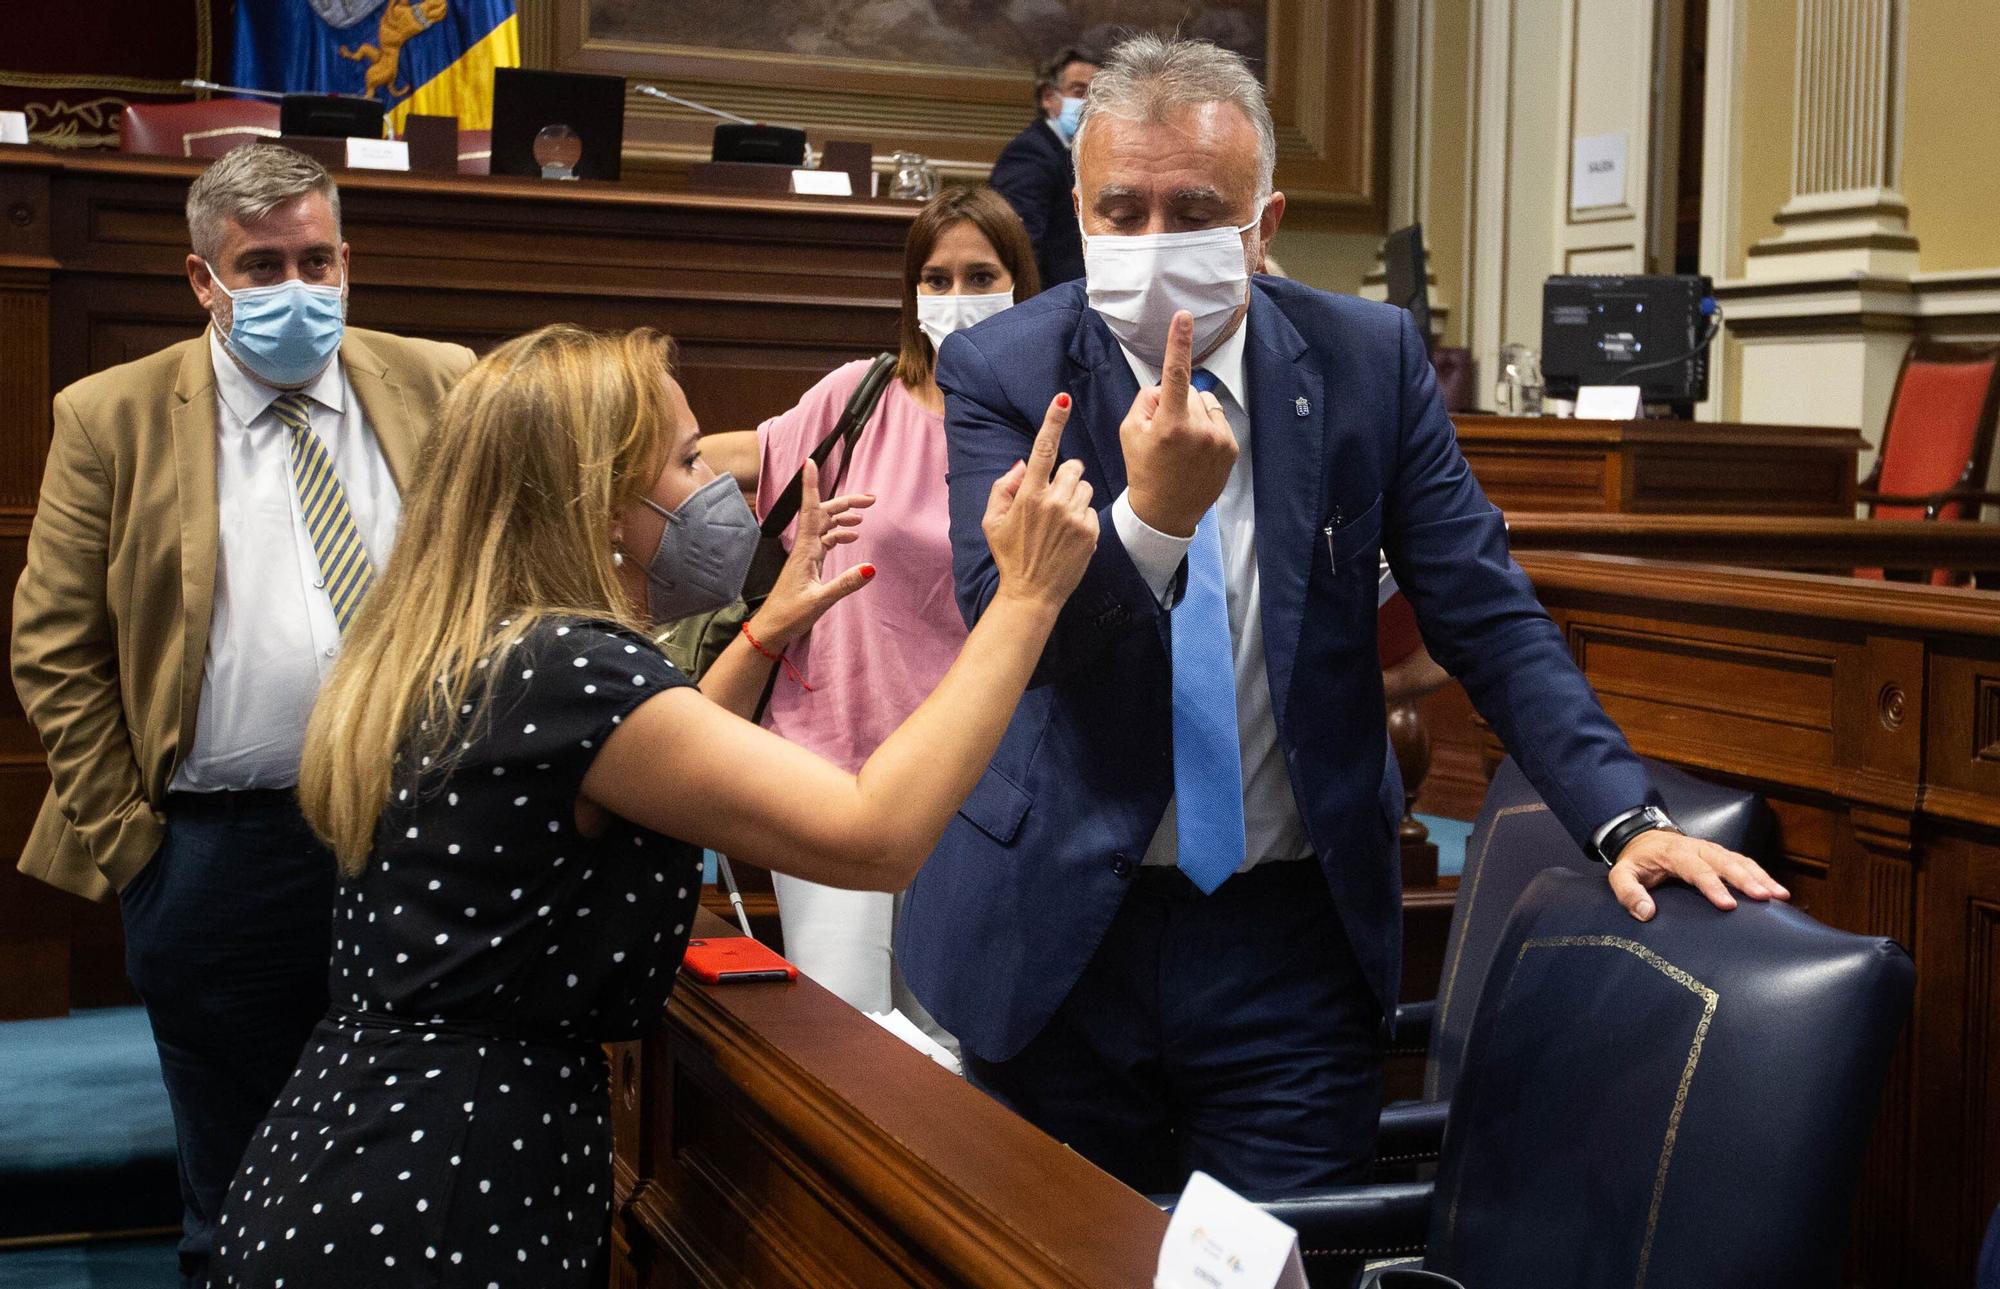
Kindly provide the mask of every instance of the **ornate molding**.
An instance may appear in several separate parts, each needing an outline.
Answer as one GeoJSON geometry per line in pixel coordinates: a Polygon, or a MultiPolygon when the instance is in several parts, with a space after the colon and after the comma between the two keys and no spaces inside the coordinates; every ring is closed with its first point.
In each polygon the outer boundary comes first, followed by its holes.
{"type": "MultiPolygon", "coordinates": [[[[612,39],[593,29],[590,0],[522,0],[523,58],[528,64],[657,80],[694,99],[749,117],[803,125],[817,140],[865,138],[879,154],[906,147],[928,155],[954,178],[982,179],[1000,150],[1031,118],[1024,73],[878,60],[837,59],[612,39]]],[[[1271,0],[1266,76],[1279,143],[1278,183],[1294,205],[1327,211],[1336,226],[1380,231],[1386,201],[1389,0],[1271,0]]],[[[640,171],[680,168],[707,157],[712,122],[694,112],[654,102],[635,102],[627,108],[627,164],[640,171]]]]}

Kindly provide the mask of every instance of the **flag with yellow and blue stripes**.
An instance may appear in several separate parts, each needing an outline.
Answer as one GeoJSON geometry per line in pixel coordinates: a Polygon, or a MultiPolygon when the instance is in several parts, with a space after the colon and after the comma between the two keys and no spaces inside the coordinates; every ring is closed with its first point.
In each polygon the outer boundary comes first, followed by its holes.
{"type": "Polygon", "coordinates": [[[394,131],[409,113],[456,115],[462,129],[490,129],[494,68],[519,66],[519,35],[514,0],[238,0],[232,82],[245,87],[294,92],[358,94],[383,103],[394,131]]]}

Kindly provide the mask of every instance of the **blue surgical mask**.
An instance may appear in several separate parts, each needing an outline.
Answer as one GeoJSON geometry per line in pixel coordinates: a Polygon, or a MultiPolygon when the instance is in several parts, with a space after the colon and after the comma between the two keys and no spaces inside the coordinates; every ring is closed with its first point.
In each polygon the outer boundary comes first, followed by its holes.
{"type": "Polygon", "coordinates": [[[1072,143],[1078,131],[1085,102],[1083,98],[1063,96],[1058,114],[1053,119],[1054,127],[1066,143],[1072,143]]]}
{"type": "Polygon", "coordinates": [[[231,302],[231,324],[226,342],[231,353],[252,372],[274,386],[300,387],[318,375],[335,356],[344,334],[345,286],[311,285],[295,279],[269,286],[249,287],[232,292],[222,284],[219,275],[209,266],[212,282],[231,302]]]}

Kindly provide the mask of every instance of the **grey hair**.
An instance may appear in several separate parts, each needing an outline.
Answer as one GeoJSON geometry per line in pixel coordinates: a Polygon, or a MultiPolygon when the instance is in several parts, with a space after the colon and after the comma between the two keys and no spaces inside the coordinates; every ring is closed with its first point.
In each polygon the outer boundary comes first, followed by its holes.
{"type": "Polygon", "coordinates": [[[207,261],[218,256],[229,220],[248,225],[264,218],[280,206],[310,192],[323,192],[329,204],[338,242],[341,217],[339,194],[332,176],[318,161],[293,149],[269,143],[251,143],[234,148],[212,164],[191,186],[186,203],[186,215],[193,251],[207,261]]]}
{"type": "Polygon", "coordinates": [[[1237,105],[1255,128],[1259,139],[1259,202],[1273,192],[1277,148],[1274,128],[1264,89],[1242,56],[1206,40],[1174,38],[1142,33],[1119,44],[1093,79],[1076,137],[1079,146],[1093,119],[1101,115],[1121,120],[1159,123],[1178,110],[1221,101],[1237,105]]]}

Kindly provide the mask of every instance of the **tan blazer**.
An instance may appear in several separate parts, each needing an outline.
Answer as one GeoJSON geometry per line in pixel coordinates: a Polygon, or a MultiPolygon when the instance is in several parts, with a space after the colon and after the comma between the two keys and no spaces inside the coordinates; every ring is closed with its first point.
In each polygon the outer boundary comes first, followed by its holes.
{"type": "MultiPolygon", "coordinates": [[[[213,604],[218,541],[218,412],[209,339],[205,335],[86,378],[59,393],[41,493],[14,602],[12,672],[17,694],[46,751],[53,782],[19,861],[20,871],[87,898],[107,901],[150,861],[163,833],[162,803],[184,750],[192,747],[213,604]]],[[[340,357],[399,489],[406,491],[417,461],[416,449],[444,395],[474,360],[464,347],[349,328],[340,357]]]]}

